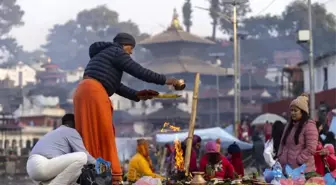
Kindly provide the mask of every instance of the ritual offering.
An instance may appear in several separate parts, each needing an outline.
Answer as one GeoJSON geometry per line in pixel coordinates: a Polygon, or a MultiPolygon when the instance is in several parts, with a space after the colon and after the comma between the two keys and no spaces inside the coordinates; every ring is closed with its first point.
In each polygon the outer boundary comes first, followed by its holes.
{"type": "Polygon", "coordinates": [[[160,94],[156,96],[154,96],[151,98],[158,99],[170,99],[179,98],[183,95],[173,94],[160,94]]]}
{"type": "Polygon", "coordinates": [[[207,183],[204,179],[203,177],[204,173],[202,172],[194,172],[193,174],[193,178],[190,183],[190,185],[206,185],[207,183]]]}
{"type": "Polygon", "coordinates": [[[323,177],[312,177],[314,178],[310,178],[310,179],[306,181],[305,185],[324,185],[326,184],[325,181],[323,177]]]}
{"type": "Polygon", "coordinates": [[[177,81],[179,82],[175,85],[174,86],[175,90],[176,90],[180,91],[185,89],[186,86],[184,81],[185,80],[181,79],[177,81]]]}
{"type": "Polygon", "coordinates": [[[181,97],[181,95],[175,94],[160,94],[157,96],[152,97],[155,98],[159,98],[164,99],[177,98],[181,97]]]}

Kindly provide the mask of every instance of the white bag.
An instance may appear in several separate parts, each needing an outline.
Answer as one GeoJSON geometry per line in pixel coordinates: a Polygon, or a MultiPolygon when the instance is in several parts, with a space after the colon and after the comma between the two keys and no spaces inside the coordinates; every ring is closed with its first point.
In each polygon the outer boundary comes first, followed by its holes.
{"type": "Polygon", "coordinates": [[[141,178],[134,183],[134,185],[162,185],[162,183],[160,179],[158,178],[154,178],[147,176],[145,176],[141,178]]]}

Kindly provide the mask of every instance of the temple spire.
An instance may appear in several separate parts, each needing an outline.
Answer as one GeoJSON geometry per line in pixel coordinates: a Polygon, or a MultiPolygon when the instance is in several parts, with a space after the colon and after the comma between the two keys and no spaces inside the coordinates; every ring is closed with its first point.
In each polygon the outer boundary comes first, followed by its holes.
{"type": "Polygon", "coordinates": [[[178,16],[179,16],[175,7],[174,10],[173,15],[170,27],[169,26],[168,30],[173,30],[171,29],[175,30],[182,31],[183,29],[180,24],[180,22],[178,16]]]}

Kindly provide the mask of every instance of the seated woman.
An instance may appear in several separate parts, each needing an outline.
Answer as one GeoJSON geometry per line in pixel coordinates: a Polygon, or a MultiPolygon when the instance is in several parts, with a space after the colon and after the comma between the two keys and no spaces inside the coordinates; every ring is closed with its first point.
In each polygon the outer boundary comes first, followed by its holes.
{"type": "Polygon", "coordinates": [[[148,142],[144,139],[141,139],[137,140],[138,145],[137,146],[137,152],[131,159],[129,163],[128,169],[128,173],[127,178],[129,182],[133,183],[137,181],[139,179],[144,176],[150,176],[150,177],[163,179],[163,177],[159,175],[154,173],[152,169],[153,169],[151,160],[149,156],[149,146],[148,142]]]}
{"type": "Polygon", "coordinates": [[[289,122],[286,127],[285,131],[283,134],[278,153],[278,158],[280,163],[284,168],[287,164],[292,168],[296,168],[302,166],[300,165],[306,164],[305,173],[315,172],[316,168],[315,167],[314,153],[315,154],[318,143],[318,132],[315,121],[309,119],[309,112],[308,99],[307,95],[303,94],[291,102],[290,106],[291,118],[289,122]]]}
{"type": "MultiPolygon", "coordinates": [[[[199,148],[200,150],[202,140],[200,136],[196,135],[193,135],[192,142],[192,148],[191,152],[189,168],[189,172],[194,172],[198,171],[197,160],[197,155],[199,148]]],[[[187,141],[188,138],[187,137],[183,143],[182,142],[183,155],[185,158],[186,151],[185,153],[187,141]]]]}
{"type": "Polygon", "coordinates": [[[75,183],[79,177],[82,169],[85,164],[95,164],[95,159],[86,151],[81,137],[75,128],[74,114],[66,114],[62,119],[62,126],[48,133],[39,140],[33,148],[30,154],[30,156],[27,162],[27,173],[32,180],[42,182],[48,181],[48,185],[69,185],[75,183]]]}
{"type": "Polygon", "coordinates": [[[229,155],[228,156],[230,162],[233,166],[235,170],[235,173],[240,176],[244,176],[244,167],[242,157],[242,153],[240,148],[235,142],[229,146],[227,150],[229,155]]]}
{"type": "Polygon", "coordinates": [[[206,154],[202,156],[201,160],[200,161],[200,171],[205,172],[208,179],[216,178],[223,179],[233,179],[234,177],[234,169],[230,162],[222,155],[218,151],[217,145],[215,141],[210,141],[205,146],[206,150],[206,154]]]}

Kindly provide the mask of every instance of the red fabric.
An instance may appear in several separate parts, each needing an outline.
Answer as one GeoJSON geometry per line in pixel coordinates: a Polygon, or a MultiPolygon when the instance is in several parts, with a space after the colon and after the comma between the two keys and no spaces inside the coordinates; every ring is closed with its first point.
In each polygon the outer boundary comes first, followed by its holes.
{"type": "Polygon", "coordinates": [[[190,172],[194,172],[198,171],[197,162],[197,154],[195,150],[196,149],[192,149],[190,160],[189,170],[190,172]]]}
{"type": "Polygon", "coordinates": [[[272,124],[270,123],[265,123],[264,128],[264,135],[266,136],[267,135],[271,135],[272,133],[272,124]]]}
{"type": "Polygon", "coordinates": [[[316,150],[317,151],[314,156],[315,163],[316,173],[321,174],[319,175],[324,176],[325,174],[325,168],[322,156],[319,153],[319,151],[323,149],[323,147],[321,143],[319,141],[319,143],[316,150]]]}
{"type": "MultiPolygon", "coordinates": [[[[224,179],[233,179],[234,177],[234,168],[230,162],[223,156],[221,156],[223,171],[219,171],[215,173],[215,177],[217,178],[224,179]]],[[[206,167],[208,163],[208,155],[206,154],[204,155],[203,155],[200,161],[200,171],[205,173],[206,171],[206,167]]]]}
{"type": "Polygon", "coordinates": [[[235,170],[235,172],[239,175],[244,176],[244,166],[242,160],[241,152],[236,152],[238,153],[232,153],[231,156],[231,161],[230,161],[235,170]]]}
{"type": "Polygon", "coordinates": [[[265,141],[267,141],[271,139],[271,134],[266,134],[265,137],[265,141]]]}
{"type": "Polygon", "coordinates": [[[326,156],[326,161],[328,164],[330,171],[334,178],[335,176],[336,178],[336,158],[334,148],[332,144],[326,144],[325,147],[329,152],[329,154],[330,155],[326,156]]]}

